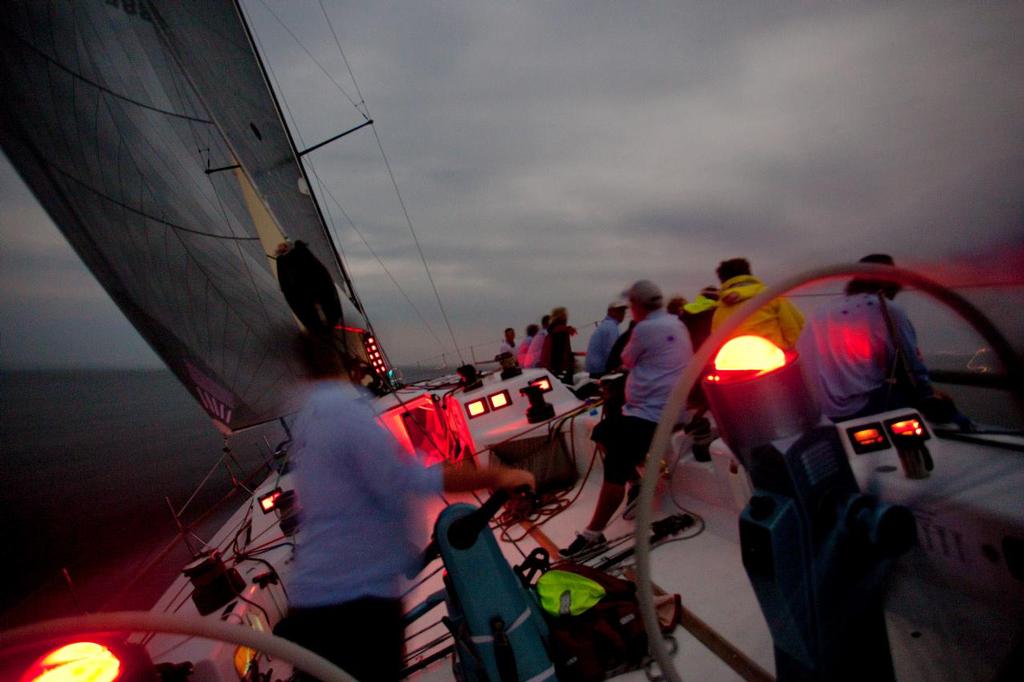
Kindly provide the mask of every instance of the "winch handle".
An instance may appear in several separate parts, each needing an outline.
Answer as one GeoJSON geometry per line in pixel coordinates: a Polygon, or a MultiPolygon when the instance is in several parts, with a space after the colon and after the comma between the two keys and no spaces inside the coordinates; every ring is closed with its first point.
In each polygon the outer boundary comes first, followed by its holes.
{"type": "MultiPolygon", "coordinates": [[[[474,544],[481,531],[488,527],[490,521],[500,509],[510,498],[510,493],[506,490],[498,490],[477,509],[465,516],[452,522],[448,530],[448,542],[454,549],[465,550],[474,544]]],[[[529,494],[530,490],[529,486],[521,486],[513,491],[518,495],[524,495],[529,494]]]]}
{"type": "MultiPolygon", "coordinates": [[[[489,523],[491,519],[510,498],[509,492],[505,490],[498,490],[476,510],[464,517],[453,522],[448,531],[449,543],[456,549],[466,549],[474,544],[478,535],[489,523]]],[[[440,556],[440,550],[436,539],[432,539],[423,552],[421,561],[419,565],[422,569],[440,556]]],[[[516,495],[527,495],[531,493],[529,486],[521,486],[514,491],[516,495]]]]}

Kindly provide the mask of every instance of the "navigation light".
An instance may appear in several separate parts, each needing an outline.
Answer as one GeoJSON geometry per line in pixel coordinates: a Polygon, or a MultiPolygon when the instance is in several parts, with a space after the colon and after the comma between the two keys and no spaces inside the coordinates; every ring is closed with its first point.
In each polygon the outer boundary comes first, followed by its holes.
{"type": "Polygon", "coordinates": [[[122,663],[119,657],[106,646],[96,642],[77,642],[59,647],[40,658],[21,676],[21,682],[111,682],[122,679],[122,663]]]}
{"type": "Polygon", "coordinates": [[[760,375],[782,367],[787,363],[786,353],[772,342],[762,337],[751,335],[744,335],[732,339],[725,343],[715,356],[713,363],[716,370],[721,371],[734,371],[755,372],[760,375]]]}
{"type": "Polygon", "coordinates": [[[734,452],[741,452],[780,438],[801,433],[819,421],[820,409],[813,393],[809,390],[796,351],[786,352],[764,337],[746,335],[731,339],[720,348],[713,361],[713,370],[704,376],[702,385],[722,438],[734,452]]]}

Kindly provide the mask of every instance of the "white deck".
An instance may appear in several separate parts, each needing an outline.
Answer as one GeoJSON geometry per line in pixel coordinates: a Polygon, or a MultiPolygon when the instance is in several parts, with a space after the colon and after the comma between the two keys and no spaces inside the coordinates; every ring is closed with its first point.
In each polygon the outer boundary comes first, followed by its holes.
{"type": "MultiPolygon", "coordinates": [[[[1024,584],[1012,578],[1004,565],[985,556],[984,546],[997,545],[1006,534],[1024,538],[1019,491],[1024,490],[1024,459],[1017,453],[933,438],[928,442],[937,466],[930,479],[910,482],[898,471],[879,474],[877,467],[895,462],[894,451],[849,457],[862,486],[891,501],[911,504],[918,519],[921,544],[895,565],[887,599],[887,623],[899,680],[969,680],[993,678],[1010,648],[1024,609],[1024,584]]],[[[770,634],[740,560],[737,516],[750,490],[744,471],[730,465],[732,456],[719,440],[712,449],[712,463],[697,463],[688,453],[679,459],[670,479],[662,482],[655,500],[661,518],[684,509],[702,518],[705,529],[695,536],[661,545],[653,552],[652,571],[656,584],[665,591],[682,595],[684,607],[767,672],[775,673],[770,634]]],[[[159,635],[148,644],[155,661],[206,660],[198,666],[195,680],[235,679],[230,663],[234,647],[159,635]]],[[[250,579],[266,568],[258,562],[247,562],[241,567],[249,585],[244,596],[264,608],[267,614],[241,600],[219,617],[267,629],[286,611],[286,601],[281,587],[257,588],[250,579]]],[[[673,634],[679,646],[674,660],[681,675],[688,680],[736,680],[743,679],[682,627],[673,634]]],[[[542,524],[541,531],[557,546],[565,546],[588,521],[602,480],[599,460],[574,505],[542,524]]],[[[225,547],[248,516],[253,524],[251,546],[270,544],[281,536],[273,516],[245,506],[228,524],[213,543],[225,547]]],[[[443,603],[409,628],[410,635],[434,623],[407,643],[408,652],[445,636],[443,603]]],[[[569,427],[577,439],[578,468],[585,473],[590,456],[588,435],[595,416],[587,411],[569,427]]],[[[180,580],[157,605],[157,609],[194,613],[186,581],[180,580]]],[[[452,680],[450,659],[443,659],[414,674],[418,680],[452,680]]],[[[538,544],[529,536],[518,544],[499,543],[510,564],[516,564],[538,544]]],[[[285,545],[265,555],[287,584],[291,549],[285,545]]],[[[443,586],[439,573],[411,591],[406,600],[407,608],[443,586]]],[[[633,534],[633,523],[617,516],[604,534],[610,539],[633,534]]],[[[626,681],[646,679],[642,670],[619,676],[626,681]]],[[[423,657],[451,643],[448,639],[423,652],[423,657]]],[[[471,496],[449,496],[449,501],[477,501],[471,496]]],[[[632,544],[632,537],[608,553],[613,554],[632,544]]],[[[430,513],[434,517],[445,503],[439,498],[430,513]]],[[[275,676],[284,673],[281,661],[274,661],[275,676]]],[[[257,494],[272,489],[268,482],[257,494]]]]}

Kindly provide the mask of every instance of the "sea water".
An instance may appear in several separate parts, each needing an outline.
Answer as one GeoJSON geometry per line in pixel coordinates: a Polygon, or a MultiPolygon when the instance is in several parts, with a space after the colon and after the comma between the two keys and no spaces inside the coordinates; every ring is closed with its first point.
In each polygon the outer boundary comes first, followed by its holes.
{"type": "MultiPolygon", "coordinates": [[[[0,443],[3,450],[3,472],[0,493],[0,531],[5,552],[5,579],[0,584],[0,620],[2,624],[103,608],[146,608],[159,596],[177,570],[155,581],[137,583],[128,594],[118,594],[147,559],[178,535],[178,527],[169,507],[180,510],[198,484],[213,467],[213,476],[181,517],[188,524],[230,490],[232,473],[239,477],[259,467],[270,454],[263,438],[280,440],[281,428],[274,426],[240,434],[231,440],[230,470],[216,463],[222,458],[223,440],[198,404],[169,371],[0,371],[0,443]]],[[[235,498],[218,518],[221,522],[242,502],[235,498]]],[[[211,534],[208,523],[197,535],[211,534]]],[[[185,548],[176,560],[189,559],[185,548]]]]}

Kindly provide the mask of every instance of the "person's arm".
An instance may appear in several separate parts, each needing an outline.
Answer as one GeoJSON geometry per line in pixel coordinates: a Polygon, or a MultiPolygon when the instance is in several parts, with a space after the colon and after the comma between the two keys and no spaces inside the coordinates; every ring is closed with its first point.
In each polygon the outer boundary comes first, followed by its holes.
{"type": "Polygon", "coordinates": [[[621,355],[621,365],[626,369],[632,369],[636,364],[643,352],[643,345],[646,327],[638,323],[634,328],[630,337],[623,349],[621,355]]]}
{"type": "Polygon", "coordinates": [[[778,318],[781,335],[784,342],[787,346],[787,351],[795,348],[805,322],[802,314],[796,306],[787,299],[781,297],[778,301],[778,318]]]}
{"type": "Polygon", "coordinates": [[[489,488],[497,488],[511,491],[522,486],[528,486],[532,491],[536,485],[533,474],[527,471],[513,468],[499,467],[472,468],[467,466],[457,467],[446,464],[442,468],[443,488],[446,492],[461,492],[489,488]]]}
{"type": "Polygon", "coordinates": [[[915,328],[902,308],[890,303],[888,308],[893,318],[903,352],[911,373],[921,389],[925,394],[930,393],[930,380],[927,368],[924,364],[918,347],[915,328]]]}

